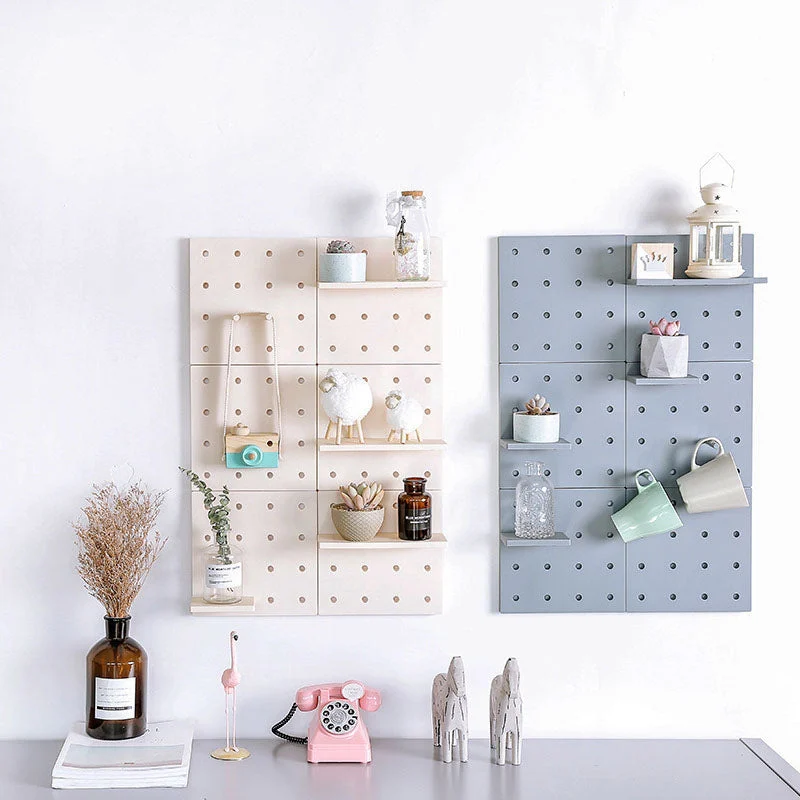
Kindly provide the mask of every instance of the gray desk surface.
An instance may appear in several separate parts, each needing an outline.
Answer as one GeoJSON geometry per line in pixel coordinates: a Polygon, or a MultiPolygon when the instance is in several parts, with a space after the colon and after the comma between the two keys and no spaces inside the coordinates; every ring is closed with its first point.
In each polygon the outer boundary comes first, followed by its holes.
{"type": "Polygon", "coordinates": [[[607,800],[781,800],[800,797],[800,774],[759,739],[729,740],[525,740],[521,767],[491,765],[487,740],[470,741],[470,763],[439,764],[430,743],[424,740],[386,739],[373,741],[372,765],[306,764],[304,746],[268,740],[242,741],[254,755],[240,764],[214,761],[207,755],[219,742],[195,741],[189,784],[187,789],[93,790],[51,790],[50,773],[61,743],[50,741],[0,742],[0,799],[5,800],[37,800],[56,797],[80,800],[109,796],[119,800],[187,799],[194,800],[426,800],[607,800]]]}

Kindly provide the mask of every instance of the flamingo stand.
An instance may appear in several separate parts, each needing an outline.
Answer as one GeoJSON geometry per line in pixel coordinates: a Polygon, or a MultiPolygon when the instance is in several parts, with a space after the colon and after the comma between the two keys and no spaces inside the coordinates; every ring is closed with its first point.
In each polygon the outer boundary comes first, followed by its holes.
{"type": "Polygon", "coordinates": [[[239,761],[250,757],[250,751],[236,746],[236,689],[242,679],[237,669],[236,646],[238,639],[237,631],[231,631],[230,636],[231,666],[222,673],[221,681],[225,692],[226,740],[226,747],[218,748],[211,753],[212,757],[219,760],[232,761],[239,761]],[[229,700],[232,707],[232,713],[229,709],[229,700]]]}

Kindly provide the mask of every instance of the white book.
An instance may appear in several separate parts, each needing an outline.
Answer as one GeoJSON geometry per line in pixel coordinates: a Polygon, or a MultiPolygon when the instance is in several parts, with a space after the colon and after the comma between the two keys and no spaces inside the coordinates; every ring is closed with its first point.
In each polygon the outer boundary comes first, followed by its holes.
{"type": "Polygon", "coordinates": [[[171,721],[149,724],[144,735],[135,739],[120,741],[105,741],[93,739],[86,734],[84,723],[75,723],[64,743],[52,771],[52,788],[108,788],[183,787],[187,786],[194,726],[188,721],[171,721]]]}

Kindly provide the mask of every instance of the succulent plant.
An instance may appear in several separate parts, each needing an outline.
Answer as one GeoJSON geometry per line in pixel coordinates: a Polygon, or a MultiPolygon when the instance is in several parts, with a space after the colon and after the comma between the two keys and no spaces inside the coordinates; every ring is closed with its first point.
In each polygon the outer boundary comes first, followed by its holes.
{"type": "Polygon", "coordinates": [[[380,507],[382,501],[384,496],[384,491],[381,484],[376,482],[369,484],[365,482],[358,483],[360,484],[351,483],[347,486],[340,486],[339,489],[343,504],[348,510],[361,511],[374,510],[380,507]]]}
{"type": "Polygon", "coordinates": [[[349,254],[357,252],[351,242],[343,240],[332,240],[327,247],[327,253],[332,254],[349,254]]]}
{"type": "Polygon", "coordinates": [[[551,411],[550,405],[544,396],[537,394],[534,397],[526,402],[526,413],[530,415],[542,415],[556,413],[551,411]]]}
{"type": "Polygon", "coordinates": [[[668,321],[663,317],[656,323],[652,321],[649,322],[651,335],[664,336],[675,336],[679,335],[681,325],[680,320],[668,321]]]}

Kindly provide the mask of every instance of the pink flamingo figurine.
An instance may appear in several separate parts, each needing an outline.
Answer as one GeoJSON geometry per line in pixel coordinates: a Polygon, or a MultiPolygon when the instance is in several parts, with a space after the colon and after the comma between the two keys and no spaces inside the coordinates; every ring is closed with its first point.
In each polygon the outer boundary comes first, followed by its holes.
{"type": "Polygon", "coordinates": [[[237,631],[231,631],[230,636],[231,666],[223,671],[221,679],[225,694],[226,736],[226,748],[218,748],[211,753],[212,757],[222,760],[243,760],[251,754],[245,749],[236,747],[236,689],[241,682],[241,676],[237,668],[236,643],[239,639],[237,631]],[[229,697],[232,701],[232,725],[229,714],[229,697]]]}

